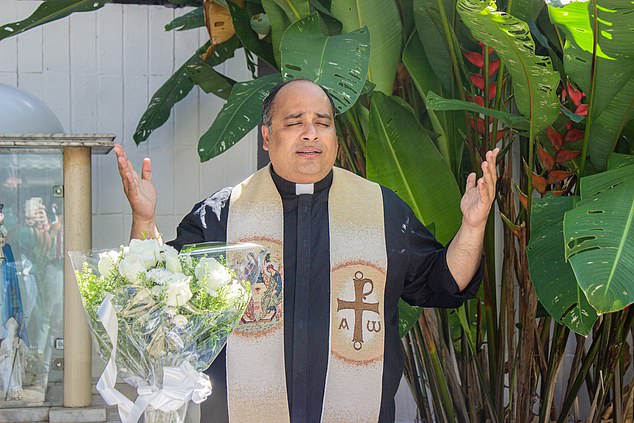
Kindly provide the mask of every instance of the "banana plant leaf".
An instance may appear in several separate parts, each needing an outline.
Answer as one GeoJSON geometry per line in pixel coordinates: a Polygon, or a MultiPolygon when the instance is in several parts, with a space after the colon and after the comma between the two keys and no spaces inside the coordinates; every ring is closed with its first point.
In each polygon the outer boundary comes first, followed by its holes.
{"type": "Polygon", "coordinates": [[[509,13],[514,16],[525,22],[535,21],[545,5],[545,1],[523,0],[516,0],[512,2],[512,7],[509,13]]]}
{"type": "Polygon", "coordinates": [[[634,164],[634,155],[616,153],[612,153],[608,160],[608,169],[614,169],[629,165],[634,164]]]}
{"type": "Polygon", "coordinates": [[[374,0],[360,1],[356,0],[337,0],[331,2],[331,13],[343,24],[343,32],[350,33],[365,26],[369,29],[372,48],[370,49],[369,68],[367,78],[376,85],[375,91],[380,91],[387,95],[391,94],[398,64],[401,56],[402,26],[398,8],[394,0],[374,0]]]}
{"type": "Polygon", "coordinates": [[[325,88],[332,95],[338,113],[343,113],[353,105],[363,90],[368,69],[369,49],[370,38],[367,29],[363,28],[349,33],[333,36],[326,36],[321,33],[318,14],[312,14],[292,24],[285,33],[280,46],[282,55],[281,70],[282,75],[285,80],[302,78],[311,80],[325,88]]]}
{"type": "Polygon", "coordinates": [[[561,8],[548,6],[551,21],[566,34],[566,43],[564,49],[564,67],[568,75],[587,95],[592,108],[590,112],[588,154],[593,167],[600,170],[605,168],[609,154],[613,151],[623,128],[634,115],[634,21],[631,17],[634,12],[634,6],[631,1],[609,0],[596,0],[598,16],[594,15],[592,3],[571,3],[561,8]],[[593,50],[596,51],[596,59],[593,65],[593,50]],[[596,23],[597,35],[595,38],[593,29],[596,23]]]}
{"type": "Polygon", "coordinates": [[[409,331],[417,320],[423,311],[423,308],[419,307],[412,306],[407,303],[403,300],[399,299],[398,305],[399,319],[399,335],[402,339],[409,331]]]}
{"type": "Polygon", "coordinates": [[[436,238],[443,244],[448,243],[458,229],[461,222],[460,201],[461,197],[459,188],[449,167],[429,136],[419,122],[410,106],[398,97],[389,97],[379,92],[374,92],[371,99],[370,110],[370,125],[367,140],[367,172],[368,178],[390,188],[410,206],[419,220],[426,225],[434,224],[436,238]]]}
{"type": "Polygon", "coordinates": [[[280,43],[284,32],[290,24],[296,20],[290,20],[282,8],[279,7],[274,0],[262,0],[262,5],[265,12],[269,19],[271,26],[271,37],[273,53],[276,63],[279,65],[281,61],[280,43]]]}
{"type": "Polygon", "coordinates": [[[310,6],[319,13],[320,19],[322,24],[322,28],[325,28],[327,31],[327,35],[336,35],[341,34],[343,26],[332,14],[330,11],[330,1],[320,0],[310,0],[310,6]]]}
{"type": "MultiPolygon", "coordinates": [[[[433,73],[440,82],[444,90],[451,91],[452,82],[451,59],[450,52],[446,37],[444,35],[443,22],[439,8],[439,2],[430,0],[414,0],[413,5],[413,12],[415,25],[422,49],[431,68],[433,73]]],[[[444,7],[441,1],[440,5],[444,7]]]]}
{"type": "Polygon", "coordinates": [[[291,22],[295,22],[295,21],[307,16],[310,14],[310,4],[309,0],[274,0],[278,7],[283,10],[286,15],[291,22]]]}
{"type": "Polygon", "coordinates": [[[573,269],[579,284],[585,293],[590,304],[601,314],[620,310],[634,302],[634,216],[634,164],[609,170],[601,173],[581,178],[581,200],[573,210],[567,211],[564,220],[564,229],[566,257],[573,269]]]}
{"type": "Polygon", "coordinates": [[[231,79],[220,75],[216,78],[208,72],[204,74],[195,71],[201,69],[202,64],[211,68],[234,56],[235,50],[241,46],[239,40],[234,36],[229,40],[219,45],[211,56],[204,63],[199,56],[209,49],[210,41],[197,50],[153,95],[147,108],[140,120],[133,136],[134,141],[138,144],[146,140],[154,130],[163,125],[167,120],[174,105],[187,96],[195,84],[191,77],[204,84],[208,89],[221,97],[228,95],[227,86],[233,83],[231,79]]]}
{"type": "Polygon", "coordinates": [[[510,113],[493,109],[483,107],[475,103],[460,100],[443,98],[431,91],[426,94],[426,102],[427,108],[435,111],[458,110],[466,110],[491,116],[508,126],[512,126],[518,129],[527,129],[527,118],[523,116],[514,115],[510,113]]]}
{"type": "Polygon", "coordinates": [[[185,66],[186,66],[186,75],[193,83],[199,86],[207,93],[212,93],[221,98],[227,100],[236,81],[214,70],[213,66],[204,61],[199,56],[194,55],[185,66]]]}
{"type": "Polygon", "coordinates": [[[185,14],[174,19],[164,27],[166,31],[175,30],[180,31],[193,29],[205,26],[204,12],[204,8],[205,7],[201,6],[185,14]]]}
{"type": "Polygon", "coordinates": [[[253,53],[273,67],[276,65],[273,49],[271,44],[265,41],[259,39],[258,34],[251,28],[251,19],[247,11],[230,1],[229,6],[236,34],[245,48],[253,53]]]}
{"type": "Polygon", "coordinates": [[[553,69],[550,58],[535,55],[535,46],[527,24],[511,15],[496,10],[495,5],[487,0],[459,0],[457,8],[462,20],[476,39],[493,48],[504,64],[511,75],[515,101],[520,113],[528,117],[533,130],[537,133],[549,126],[555,121],[559,114],[559,103],[556,92],[559,82],[559,75],[553,69]]]}
{"type": "Polygon", "coordinates": [[[228,100],[219,113],[209,129],[201,136],[198,146],[198,151],[202,162],[206,161],[224,152],[240,140],[261,121],[262,103],[272,88],[282,81],[281,74],[272,74],[251,81],[238,83],[234,85],[228,100]]]}
{"type": "Polygon", "coordinates": [[[571,196],[554,196],[549,193],[546,197],[534,199],[531,216],[531,236],[527,251],[531,279],[537,295],[542,305],[553,318],[579,334],[587,336],[597,319],[597,313],[589,303],[584,293],[579,286],[571,266],[565,259],[563,225],[565,212],[572,209],[579,197],[571,196]]]}
{"type": "Polygon", "coordinates": [[[77,12],[87,12],[96,10],[101,8],[111,0],[49,0],[44,2],[28,17],[24,20],[6,24],[0,27],[0,40],[14,36],[28,30],[44,24],[58,20],[77,12]]]}

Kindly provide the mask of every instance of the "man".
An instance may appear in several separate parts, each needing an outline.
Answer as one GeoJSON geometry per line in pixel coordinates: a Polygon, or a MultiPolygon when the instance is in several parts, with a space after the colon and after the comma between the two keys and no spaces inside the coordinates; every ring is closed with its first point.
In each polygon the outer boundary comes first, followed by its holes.
{"type": "MultiPolygon", "coordinates": [[[[455,307],[474,294],[479,286],[483,238],[487,217],[494,198],[497,175],[495,165],[498,149],[488,152],[482,165],[483,177],[476,182],[476,174],[469,175],[461,205],[463,224],[448,248],[443,248],[415,217],[410,208],[391,191],[333,166],[338,149],[332,101],[319,85],[299,79],[275,88],[264,102],[262,136],[272,164],[232,189],[224,189],[194,207],[179,225],[173,245],[178,248],[187,243],[206,241],[255,241],[267,246],[283,280],[281,320],[241,322],[230,338],[226,349],[208,370],[215,391],[202,408],[204,422],[333,422],[394,421],[394,397],[402,374],[397,305],[399,298],[420,306],[455,307]]],[[[150,159],[144,161],[140,178],[134,171],[121,146],[115,146],[120,173],[133,213],[132,238],[148,234],[159,237],[153,220],[157,194],[151,182],[150,159]]]]}

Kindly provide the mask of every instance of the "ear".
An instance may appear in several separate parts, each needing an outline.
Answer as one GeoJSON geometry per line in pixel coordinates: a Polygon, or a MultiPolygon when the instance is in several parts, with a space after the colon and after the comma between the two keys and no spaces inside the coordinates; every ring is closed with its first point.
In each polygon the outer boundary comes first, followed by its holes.
{"type": "Polygon", "coordinates": [[[263,150],[265,151],[269,151],[269,130],[268,126],[262,124],[261,128],[261,132],[263,140],[263,150]]]}

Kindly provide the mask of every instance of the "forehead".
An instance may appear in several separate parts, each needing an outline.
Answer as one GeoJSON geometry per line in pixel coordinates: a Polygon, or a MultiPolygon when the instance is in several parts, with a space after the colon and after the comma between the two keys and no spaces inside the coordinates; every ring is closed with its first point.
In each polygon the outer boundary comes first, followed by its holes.
{"type": "Polygon", "coordinates": [[[288,114],[305,113],[309,113],[332,114],[330,100],[320,86],[308,81],[297,81],[288,84],[281,88],[274,100],[273,104],[272,117],[277,117],[282,118],[288,114]]]}

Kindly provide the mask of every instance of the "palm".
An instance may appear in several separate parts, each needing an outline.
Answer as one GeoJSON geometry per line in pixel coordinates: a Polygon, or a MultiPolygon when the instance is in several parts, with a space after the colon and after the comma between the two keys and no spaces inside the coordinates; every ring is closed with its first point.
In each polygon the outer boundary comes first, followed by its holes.
{"type": "Polygon", "coordinates": [[[482,164],[483,177],[476,181],[475,173],[470,174],[467,180],[465,192],[461,200],[461,209],[463,216],[463,223],[473,228],[483,228],[486,224],[491,206],[495,198],[495,189],[497,180],[496,163],[497,155],[500,149],[496,149],[486,153],[486,159],[482,164]]]}
{"type": "Polygon", "coordinates": [[[120,173],[125,194],[132,209],[133,217],[147,221],[153,220],[156,207],[157,196],[156,189],[151,178],[152,174],[151,163],[149,159],[145,159],[142,166],[141,176],[136,172],[126,155],[122,145],[115,145],[115,152],[117,156],[118,168],[120,173]]]}
{"type": "Polygon", "coordinates": [[[139,179],[136,191],[137,192],[128,194],[128,197],[131,207],[140,218],[148,219],[152,219],[154,215],[156,204],[156,189],[153,183],[148,180],[139,179]]]}
{"type": "Polygon", "coordinates": [[[488,215],[489,205],[484,203],[477,186],[466,189],[460,204],[464,222],[469,225],[475,227],[482,225],[486,222],[488,215]]]}

